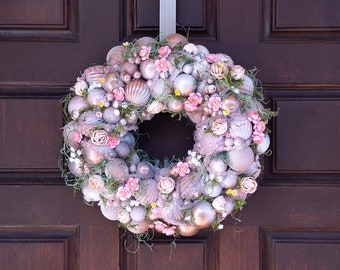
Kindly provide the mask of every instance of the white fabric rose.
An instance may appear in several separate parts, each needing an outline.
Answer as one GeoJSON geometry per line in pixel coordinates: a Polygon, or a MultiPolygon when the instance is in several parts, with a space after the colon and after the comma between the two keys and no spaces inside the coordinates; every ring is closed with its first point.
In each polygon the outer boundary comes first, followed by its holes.
{"type": "Polygon", "coordinates": [[[231,67],[230,74],[235,80],[239,80],[243,78],[244,76],[245,70],[242,66],[238,65],[235,65],[231,67]]]}
{"type": "Polygon", "coordinates": [[[172,192],[175,186],[175,180],[169,177],[162,177],[158,183],[157,182],[157,187],[161,193],[168,194],[172,192]]]}
{"type": "Polygon", "coordinates": [[[228,123],[223,119],[216,119],[212,124],[211,129],[214,134],[218,136],[222,135],[227,132],[228,127],[228,123]]]}
{"type": "Polygon", "coordinates": [[[246,177],[241,180],[240,187],[242,191],[249,194],[253,194],[257,189],[257,184],[256,180],[252,177],[246,177]]]}

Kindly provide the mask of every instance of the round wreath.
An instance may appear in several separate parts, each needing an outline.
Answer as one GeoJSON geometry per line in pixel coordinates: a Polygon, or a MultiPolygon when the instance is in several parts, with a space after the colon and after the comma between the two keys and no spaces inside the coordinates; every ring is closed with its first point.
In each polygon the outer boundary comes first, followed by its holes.
{"type": "Polygon", "coordinates": [[[233,60],[224,53],[212,54],[202,45],[195,45],[179,34],[172,34],[161,40],[146,37],[114,47],[108,52],[105,65],[97,65],[87,68],[78,79],[65,100],[65,112],[68,118],[63,130],[64,146],[62,150],[68,169],[64,174],[67,184],[82,191],[85,202],[90,203],[98,202],[103,215],[110,220],[118,220],[120,225],[138,235],[146,233],[149,229],[158,231],[168,236],[192,236],[200,230],[211,226],[215,229],[223,229],[221,221],[243,208],[247,196],[255,192],[257,188],[256,179],[261,171],[259,156],[267,151],[270,142],[266,125],[268,120],[275,114],[262,106],[263,98],[262,89],[255,77],[255,70],[245,70],[241,65],[234,65],[233,60]],[[183,160],[168,160],[164,157],[164,162],[151,162],[138,146],[134,133],[138,132],[138,125],[143,121],[152,119],[155,114],[168,112],[173,116],[186,117],[195,124],[194,145],[183,160]]]}

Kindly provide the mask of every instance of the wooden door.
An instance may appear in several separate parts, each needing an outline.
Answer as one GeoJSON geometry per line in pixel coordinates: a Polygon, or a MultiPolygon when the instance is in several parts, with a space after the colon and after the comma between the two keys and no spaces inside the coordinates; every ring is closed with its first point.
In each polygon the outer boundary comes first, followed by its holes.
{"type": "MultiPolygon", "coordinates": [[[[143,36],[158,36],[158,0],[94,1],[64,0],[33,1],[5,0],[0,2],[0,225],[0,266],[5,270],[32,269],[197,269],[281,270],[292,269],[338,269],[340,265],[340,239],[339,190],[340,164],[338,160],[340,149],[340,53],[340,3],[336,0],[256,0],[234,1],[213,0],[177,1],[178,24],[190,29],[190,41],[207,46],[211,52],[222,52],[228,54],[238,63],[247,68],[258,67],[269,105],[280,114],[271,123],[272,155],[264,158],[264,170],[260,178],[260,186],[238,217],[242,221],[226,220],[223,230],[215,233],[210,230],[203,231],[194,237],[177,239],[176,248],[170,249],[171,239],[158,236],[154,239],[153,251],[143,244],[135,255],[127,252],[123,243],[133,241],[131,234],[124,238],[115,224],[102,216],[97,206],[89,207],[83,203],[81,194],[65,186],[58,167],[59,151],[62,145],[63,107],[60,101],[82,70],[95,63],[102,64],[109,49],[127,40],[143,36]]],[[[171,147],[181,151],[175,142],[171,147]]],[[[158,149],[146,149],[156,154],[158,149]]]]}

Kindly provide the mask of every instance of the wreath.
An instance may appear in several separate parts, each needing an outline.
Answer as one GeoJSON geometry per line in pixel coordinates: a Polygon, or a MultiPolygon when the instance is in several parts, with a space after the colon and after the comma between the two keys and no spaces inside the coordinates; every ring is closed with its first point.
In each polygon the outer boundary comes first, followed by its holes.
{"type": "Polygon", "coordinates": [[[161,40],[145,37],[113,47],[107,54],[105,65],[97,65],[87,68],[79,77],[64,101],[66,120],[66,124],[63,129],[64,145],[61,151],[64,156],[65,169],[63,173],[67,185],[81,191],[85,202],[91,204],[98,203],[102,213],[108,220],[117,220],[120,225],[138,236],[154,230],[169,236],[192,236],[200,230],[211,226],[217,230],[223,228],[222,221],[228,216],[234,217],[235,213],[243,208],[249,195],[257,190],[257,179],[261,172],[260,155],[268,152],[270,141],[266,125],[274,113],[263,106],[263,95],[261,85],[256,78],[256,70],[245,70],[242,66],[234,64],[230,56],[222,53],[212,54],[204,45],[195,45],[179,34],[172,34],[161,40]],[[138,148],[138,126],[141,122],[150,120],[158,113],[170,113],[172,117],[185,117],[195,124],[194,145],[185,158],[159,161],[150,160],[145,152],[138,148]]]}

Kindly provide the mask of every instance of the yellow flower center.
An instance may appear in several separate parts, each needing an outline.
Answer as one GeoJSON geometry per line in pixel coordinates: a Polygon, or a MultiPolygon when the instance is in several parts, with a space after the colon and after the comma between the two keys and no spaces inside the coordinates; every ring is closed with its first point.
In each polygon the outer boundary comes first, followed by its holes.
{"type": "Polygon", "coordinates": [[[99,107],[103,107],[104,105],[104,101],[99,101],[98,104],[99,107]]]}
{"type": "Polygon", "coordinates": [[[127,47],[129,44],[129,42],[124,42],[123,45],[125,47],[127,47]]]}
{"type": "Polygon", "coordinates": [[[156,202],[153,202],[150,204],[152,208],[156,208],[157,204],[156,202]]]}
{"type": "Polygon", "coordinates": [[[228,195],[236,196],[238,192],[236,189],[228,189],[226,192],[227,196],[228,195]]]}
{"type": "Polygon", "coordinates": [[[104,77],[100,77],[102,78],[99,78],[99,82],[104,83],[105,82],[105,78],[104,77]]]}
{"type": "Polygon", "coordinates": [[[181,95],[180,90],[176,88],[174,91],[174,93],[176,96],[180,96],[181,95]]]}
{"type": "Polygon", "coordinates": [[[227,116],[228,115],[230,114],[230,111],[227,107],[224,111],[223,109],[223,114],[227,116]]]}

